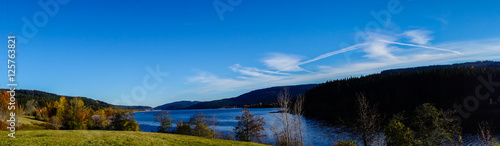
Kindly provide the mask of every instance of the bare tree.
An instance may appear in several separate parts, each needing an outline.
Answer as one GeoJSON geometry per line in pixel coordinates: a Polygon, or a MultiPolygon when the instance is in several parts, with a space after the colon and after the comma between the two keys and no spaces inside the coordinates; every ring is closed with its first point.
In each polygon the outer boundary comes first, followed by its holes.
{"type": "Polygon", "coordinates": [[[214,113],[212,116],[212,122],[211,120],[212,128],[212,134],[213,132],[212,137],[212,139],[215,139],[220,136],[220,134],[216,129],[216,125],[217,121],[216,116],[214,113]]]}
{"type": "Polygon", "coordinates": [[[376,107],[377,106],[371,106],[366,98],[364,94],[360,93],[357,98],[358,111],[357,112],[357,118],[354,122],[353,129],[361,138],[365,146],[366,145],[372,145],[376,137],[379,133],[381,130],[380,122],[381,124],[381,118],[376,107]]]}
{"type": "Polygon", "coordinates": [[[32,113],[34,113],[37,108],[38,110],[38,102],[36,100],[32,99],[30,101],[29,99],[26,103],[25,107],[25,111],[27,115],[35,115],[32,113]]]}
{"type": "Polygon", "coordinates": [[[302,95],[300,95],[296,98],[295,103],[292,109],[293,109],[292,113],[293,115],[292,122],[294,127],[293,128],[295,132],[294,138],[295,136],[296,141],[298,141],[299,145],[304,145],[303,140],[303,134],[304,132],[302,127],[303,125],[302,121],[303,113],[304,96],[302,95]]]}
{"type": "Polygon", "coordinates": [[[284,89],[278,96],[278,104],[280,105],[281,111],[276,117],[277,121],[274,126],[270,127],[273,133],[275,139],[276,145],[299,146],[304,146],[303,137],[302,121],[303,109],[303,102],[304,97],[300,96],[297,98],[293,107],[289,106],[291,102],[289,93],[288,88],[284,88],[284,89]]]}
{"type": "Polygon", "coordinates": [[[492,141],[493,137],[492,128],[490,124],[487,122],[483,121],[478,123],[479,128],[478,131],[478,139],[480,140],[481,144],[489,146],[490,145],[492,145],[492,141]]]}

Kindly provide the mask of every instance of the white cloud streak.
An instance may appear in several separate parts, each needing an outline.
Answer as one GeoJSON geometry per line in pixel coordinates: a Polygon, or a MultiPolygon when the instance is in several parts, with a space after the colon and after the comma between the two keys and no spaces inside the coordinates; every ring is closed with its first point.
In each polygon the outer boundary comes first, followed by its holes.
{"type": "Polygon", "coordinates": [[[301,62],[297,65],[301,65],[309,63],[322,59],[338,54],[354,50],[358,49],[361,45],[364,45],[362,44],[355,44],[357,45],[353,45],[339,50],[324,54],[309,60],[302,62],[301,62]]]}
{"type": "Polygon", "coordinates": [[[278,72],[281,71],[295,72],[300,71],[305,71],[303,68],[299,67],[299,63],[301,59],[301,57],[296,55],[290,55],[278,53],[272,53],[269,57],[261,61],[268,67],[268,68],[278,70],[278,72]]]}
{"type": "Polygon", "coordinates": [[[430,31],[424,30],[418,29],[420,30],[415,30],[405,31],[403,34],[409,38],[410,38],[410,42],[417,43],[415,44],[423,45],[428,44],[429,41],[433,39],[433,37],[429,36],[432,32],[430,31]]]}
{"type": "Polygon", "coordinates": [[[262,60],[263,64],[268,70],[255,67],[245,67],[239,64],[228,67],[233,71],[243,76],[222,78],[208,73],[202,73],[187,80],[192,83],[201,83],[205,85],[198,89],[192,91],[201,94],[219,94],[230,91],[255,89],[273,86],[321,82],[341,77],[375,73],[385,69],[398,67],[440,64],[461,61],[490,60],[500,58],[500,39],[454,42],[435,44],[433,46],[423,45],[428,43],[430,37],[411,40],[411,42],[419,42],[416,44],[397,42],[398,38],[380,35],[373,35],[364,43],[354,45],[331,52],[323,54],[308,60],[302,61],[302,56],[277,53],[272,54],[262,60]],[[339,54],[359,49],[364,52],[363,59],[349,64],[317,64],[316,68],[311,72],[303,72],[307,70],[300,66],[339,54]],[[414,49],[416,48],[426,48],[424,49],[414,49]],[[395,47],[400,46],[401,48],[395,47]]]}
{"type": "Polygon", "coordinates": [[[457,54],[463,54],[457,51],[446,49],[445,49],[434,47],[419,45],[411,44],[396,42],[384,40],[379,40],[379,41],[388,43],[393,44],[401,45],[406,46],[418,47],[423,48],[438,50],[443,51],[451,52],[457,54]]]}

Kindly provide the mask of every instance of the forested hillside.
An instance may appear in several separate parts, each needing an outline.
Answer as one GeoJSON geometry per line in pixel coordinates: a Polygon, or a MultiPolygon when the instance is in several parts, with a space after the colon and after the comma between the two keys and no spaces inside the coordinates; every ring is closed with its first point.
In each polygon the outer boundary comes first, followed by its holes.
{"type": "MultiPolygon", "coordinates": [[[[496,82],[500,85],[500,62],[495,62],[487,61],[485,62],[480,62],[457,64],[450,66],[435,66],[393,70],[383,72],[383,74],[375,74],[366,76],[328,81],[317,86],[306,92],[305,96],[305,109],[306,115],[311,116],[333,117],[353,114],[356,108],[355,106],[356,94],[363,93],[371,103],[377,104],[380,111],[387,114],[405,111],[410,111],[420,104],[427,103],[433,103],[437,108],[449,109],[453,109],[453,104],[464,105],[464,99],[469,96],[476,96],[476,87],[480,86],[480,94],[490,94],[486,100],[479,100],[478,108],[474,113],[479,113],[489,111],[493,109],[499,109],[498,103],[500,102],[499,92],[495,92],[491,93],[478,78],[483,78],[488,82],[490,75],[492,81],[496,82]]],[[[500,91],[499,86],[492,86],[494,91],[500,91]]],[[[472,101],[467,103],[473,107],[472,101]]]]}
{"type": "MultiPolygon", "coordinates": [[[[31,90],[19,89],[17,90],[16,91],[16,99],[18,103],[21,106],[25,106],[26,102],[33,99],[33,100],[37,101],[39,107],[46,107],[48,103],[52,103],[60,99],[61,95],[58,95],[53,93],[43,92],[45,91],[31,90]]],[[[110,104],[105,102],[88,98],[84,97],[80,97],[86,106],[91,108],[94,110],[101,109],[107,107],[111,107],[114,106],[110,104]]],[[[69,100],[76,97],[66,96],[64,96],[69,100]]],[[[0,91],[8,91],[8,89],[0,89],[0,91]]]]}

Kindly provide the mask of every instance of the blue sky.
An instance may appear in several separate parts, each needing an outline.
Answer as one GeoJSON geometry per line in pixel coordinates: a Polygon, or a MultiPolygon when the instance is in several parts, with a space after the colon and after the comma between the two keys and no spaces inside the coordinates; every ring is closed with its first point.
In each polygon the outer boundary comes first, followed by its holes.
{"type": "MultiPolygon", "coordinates": [[[[191,0],[123,1],[111,1],[41,0],[42,3],[56,4],[46,7],[30,0],[0,0],[0,36],[5,37],[11,33],[17,36],[17,80],[20,88],[40,90],[64,95],[83,96],[115,104],[155,106],[170,102],[184,100],[210,100],[233,97],[252,90],[274,86],[324,82],[328,80],[376,73],[385,69],[484,60],[498,60],[500,56],[500,2],[491,0],[478,2],[406,0],[354,1],[340,2],[327,0],[314,2],[294,0],[284,2],[271,0],[237,1],[216,0],[200,1],[191,0]],[[158,69],[165,74],[157,79],[150,72],[158,69]]],[[[6,78],[0,80],[1,87],[6,87],[7,80],[6,67],[0,74],[6,78]]],[[[6,55],[0,55],[0,62],[6,63],[6,55]]]]}

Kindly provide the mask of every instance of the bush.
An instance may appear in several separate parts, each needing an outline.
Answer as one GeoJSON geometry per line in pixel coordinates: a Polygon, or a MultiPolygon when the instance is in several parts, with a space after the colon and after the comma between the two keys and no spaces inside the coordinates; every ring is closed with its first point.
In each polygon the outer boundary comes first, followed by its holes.
{"type": "Polygon", "coordinates": [[[0,131],[6,131],[10,130],[6,128],[9,127],[9,124],[6,122],[2,120],[0,120],[0,131]]]}
{"type": "Polygon", "coordinates": [[[176,123],[176,128],[175,133],[180,134],[187,135],[191,135],[191,128],[189,124],[185,122],[181,121],[180,121],[176,123]]]}
{"type": "Polygon", "coordinates": [[[495,146],[500,146],[500,145],[495,138],[492,138],[492,145],[495,146]]]}
{"type": "Polygon", "coordinates": [[[357,146],[357,141],[347,140],[340,140],[336,142],[332,145],[337,146],[357,146]]]}
{"type": "Polygon", "coordinates": [[[416,140],[415,140],[413,131],[412,131],[398,120],[399,119],[394,118],[392,119],[391,119],[388,125],[384,130],[384,133],[386,137],[386,141],[387,145],[391,146],[394,145],[396,146],[401,145],[405,145],[410,146],[415,145],[416,140]]]}
{"type": "Polygon", "coordinates": [[[417,107],[413,113],[413,115],[407,116],[412,118],[405,118],[404,113],[401,113],[395,116],[386,127],[384,131],[388,145],[439,145],[459,143],[460,142],[453,140],[459,137],[460,133],[460,128],[455,126],[456,121],[450,117],[453,112],[445,112],[442,110],[438,109],[429,103],[425,103],[417,107]],[[410,127],[405,127],[408,125],[410,127]]]}
{"type": "Polygon", "coordinates": [[[453,139],[460,135],[460,128],[455,127],[456,121],[450,117],[453,112],[444,112],[443,110],[439,110],[435,107],[428,103],[424,104],[419,106],[416,109],[414,118],[412,120],[413,127],[417,139],[421,140],[423,145],[441,145],[447,142],[452,143],[457,143],[453,139]]]}
{"type": "Polygon", "coordinates": [[[222,132],[224,133],[220,133],[217,138],[217,139],[230,140],[236,140],[234,135],[230,132],[222,132]]]}

